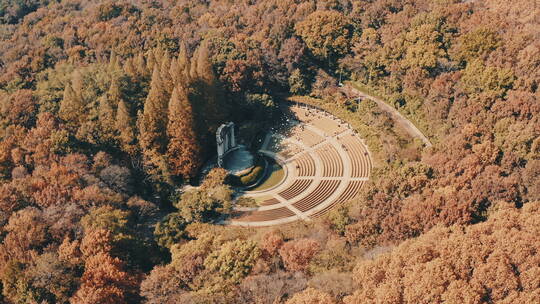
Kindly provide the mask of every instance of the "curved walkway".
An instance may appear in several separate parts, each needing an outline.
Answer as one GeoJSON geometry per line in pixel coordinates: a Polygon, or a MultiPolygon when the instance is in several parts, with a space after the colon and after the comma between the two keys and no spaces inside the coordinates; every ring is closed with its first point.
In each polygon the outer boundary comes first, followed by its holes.
{"type": "Polygon", "coordinates": [[[270,226],[288,223],[300,220],[308,221],[325,213],[334,206],[357,196],[363,183],[368,180],[372,164],[369,152],[362,139],[350,128],[348,124],[329,114],[315,109],[301,106],[292,106],[291,111],[295,114],[290,119],[290,130],[285,134],[268,132],[261,148],[261,152],[274,157],[283,167],[286,172],[286,178],[277,186],[267,190],[254,192],[248,192],[244,195],[270,203],[253,208],[239,207],[235,209],[234,216],[225,224],[256,227],[270,226]],[[359,176],[353,176],[353,172],[364,172],[359,176]],[[362,162],[356,161],[362,158],[362,162]]]}
{"type": "Polygon", "coordinates": [[[382,100],[376,97],[365,93],[347,84],[345,87],[350,90],[357,95],[361,97],[369,99],[373,101],[384,111],[389,113],[394,121],[409,133],[412,137],[420,139],[427,147],[431,147],[433,145],[429,140],[412,122],[402,115],[399,111],[382,100]]]}

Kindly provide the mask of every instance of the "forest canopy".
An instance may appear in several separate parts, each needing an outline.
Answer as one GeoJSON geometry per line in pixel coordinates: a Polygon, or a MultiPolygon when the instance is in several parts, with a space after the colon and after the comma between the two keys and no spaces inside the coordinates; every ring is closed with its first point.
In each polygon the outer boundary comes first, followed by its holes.
{"type": "Polygon", "coordinates": [[[0,2],[0,303],[9,303],[427,303],[540,303],[539,209],[540,192],[540,9],[535,1],[383,0],[354,1],[344,0],[155,1],[151,0],[9,0],[0,2]],[[215,153],[215,133],[220,124],[232,120],[254,137],[280,119],[287,97],[301,98],[347,121],[366,142],[376,165],[359,197],[338,206],[321,219],[270,228],[253,229],[220,225],[220,220],[232,214],[235,197],[225,171],[216,168],[203,177],[200,170],[215,153]],[[434,145],[428,148],[409,136],[374,101],[358,99],[337,85],[340,80],[383,100],[415,124],[434,145]]]}

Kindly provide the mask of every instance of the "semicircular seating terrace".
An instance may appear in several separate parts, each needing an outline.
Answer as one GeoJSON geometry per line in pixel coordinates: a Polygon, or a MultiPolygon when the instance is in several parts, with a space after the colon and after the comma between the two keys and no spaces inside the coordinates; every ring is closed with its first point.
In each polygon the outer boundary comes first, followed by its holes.
{"type": "Polygon", "coordinates": [[[284,180],[278,185],[267,190],[254,192],[248,192],[244,195],[260,200],[259,207],[237,207],[228,223],[234,225],[261,227],[288,223],[299,220],[308,220],[321,216],[337,205],[355,198],[369,177],[372,165],[368,150],[361,139],[347,123],[321,110],[305,105],[295,105],[290,108],[292,115],[290,119],[291,124],[287,132],[268,133],[260,152],[272,156],[283,166],[286,173],[284,180]]]}

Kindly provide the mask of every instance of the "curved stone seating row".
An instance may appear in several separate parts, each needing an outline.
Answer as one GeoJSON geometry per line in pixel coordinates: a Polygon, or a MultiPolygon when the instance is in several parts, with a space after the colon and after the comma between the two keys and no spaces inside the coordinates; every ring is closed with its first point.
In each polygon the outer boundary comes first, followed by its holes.
{"type": "Polygon", "coordinates": [[[278,153],[283,159],[288,159],[292,157],[301,152],[302,152],[302,149],[295,145],[291,143],[287,143],[287,144],[283,150],[278,153]]]}
{"type": "Polygon", "coordinates": [[[287,165],[283,168],[288,170],[285,179],[278,187],[255,193],[251,195],[258,198],[260,208],[239,208],[237,214],[232,219],[232,224],[256,227],[261,227],[288,223],[298,220],[319,217],[338,205],[357,197],[362,187],[369,176],[372,167],[371,162],[367,149],[357,134],[353,132],[348,124],[315,107],[305,105],[301,108],[292,106],[292,110],[300,121],[300,125],[293,119],[294,127],[281,133],[272,135],[271,142],[265,145],[275,153],[276,158],[280,159],[287,165]]]}
{"type": "Polygon", "coordinates": [[[281,202],[277,199],[273,198],[271,199],[270,199],[263,201],[260,203],[258,204],[261,206],[265,206],[274,205],[279,203],[281,202]]]}
{"type": "Polygon", "coordinates": [[[283,191],[278,193],[280,196],[287,200],[289,200],[297,196],[306,190],[310,186],[313,181],[314,180],[306,179],[299,179],[295,181],[294,180],[293,184],[283,191]]]}
{"type": "Polygon", "coordinates": [[[322,180],[315,190],[300,200],[292,204],[294,207],[303,212],[305,212],[311,209],[320,204],[330,197],[335,191],[338,187],[340,182],[339,180],[322,180]]]}
{"type": "Polygon", "coordinates": [[[312,124],[317,128],[321,130],[325,133],[330,136],[334,136],[346,130],[346,128],[345,124],[343,124],[338,120],[329,118],[324,116],[320,116],[319,118],[312,120],[312,124]]]}
{"type": "Polygon", "coordinates": [[[323,209],[318,211],[310,216],[313,217],[319,217],[325,214],[330,210],[337,205],[348,201],[355,198],[360,192],[361,187],[364,185],[365,181],[350,181],[346,188],[338,198],[330,204],[323,209]]]}
{"type": "Polygon", "coordinates": [[[296,167],[298,176],[314,176],[316,168],[315,167],[315,162],[311,156],[307,153],[303,154],[305,155],[302,155],[296,159],[295,160],[296,167]]]}
{"type": "Polygon", "coordinates": [[[267,150],[275,153],[280,155],[283,159],[287,159],[303,151],[303,149],[297,145],[291,142],[285,141],[278,136],[273,135],[270,140],[267,150]]]}
{"type": "Polygon", "coordinates": [[[324,112],[319,111],[311,109],[302,108],[294,107],[292,111],[296,116],[298,120],[306,122],[314,126],[328,135],[333,136],[346,130],[348,126],[344,123],[343,123],[338,119],[324,112]]]}
{"type": "Polygon", "coordinates": [[[304,108],[296,107],[292,107],[291,110],[295,115],[298,120],[303,121],[307,121],[313,119],[315,116],[312,111],[309,110],[304,108]]]}
{"type": "Polygon", "coordinates": [[[353,180],[354,181],[350,181],[346,188],[341,195],[337,198],[335,202],[339,204],[339,203],[343,203],[348,201],[356,197],[360,192],[361,187],[365,184],[365,181],[353,180]]]}
{"type": "MultiPolygon", "coordinates": [[[[237,214],[241,216],[233,218],[238,221],[247,222],[266,221],[280,219],[290,217],[296,214],[286,207],[280,207],[280,208],[258,211],[244,212],[237,214]]],[[[233,213],[233,217],[235,216],[233,213]]]]}
{"type": "Polygon", "coordinates": [[[368,154],[363,145],[359,139],[352,135],[347,135],[339,139],[339,141],[344,147],[351,160],[352,165],[351,172],[351,177],[369,177],[371,169],[371,163],[368,154]]]}
{"type": "Polygon", "coordinates": [[[295,136],[298,141],[302,142],[307,146],[312,147],[324,141],[324,138],[316,133],[312,131],[305,128],[297,127],[295,130],[295,136]]]}
{"type": "Polygon", "coordinates": [[[316,152],[318,157],[322,160],[323,166],[323,177],[338,177],[343,176],[344,167],[343,166],[343,161],[341,157],[335,148],[330,144],[320,147],[316,152]]]}

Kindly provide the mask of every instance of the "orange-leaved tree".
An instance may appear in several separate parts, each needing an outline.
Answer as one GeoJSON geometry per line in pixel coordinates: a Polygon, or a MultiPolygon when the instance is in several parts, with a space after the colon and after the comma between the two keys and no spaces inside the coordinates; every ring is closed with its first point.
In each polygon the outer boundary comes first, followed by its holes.
{"type": "Polygon", "coordinates": [[[167,149],[167,155],[171,173],[175,175],[181,176],[186,179],[193,178],[201,164],[201,149],[194,126],[193,110],[185,89],[181,86],[177,86],[173,91],[169,105],[169,116],[167,128],[167,133],[169,141],[167,149]]]}

